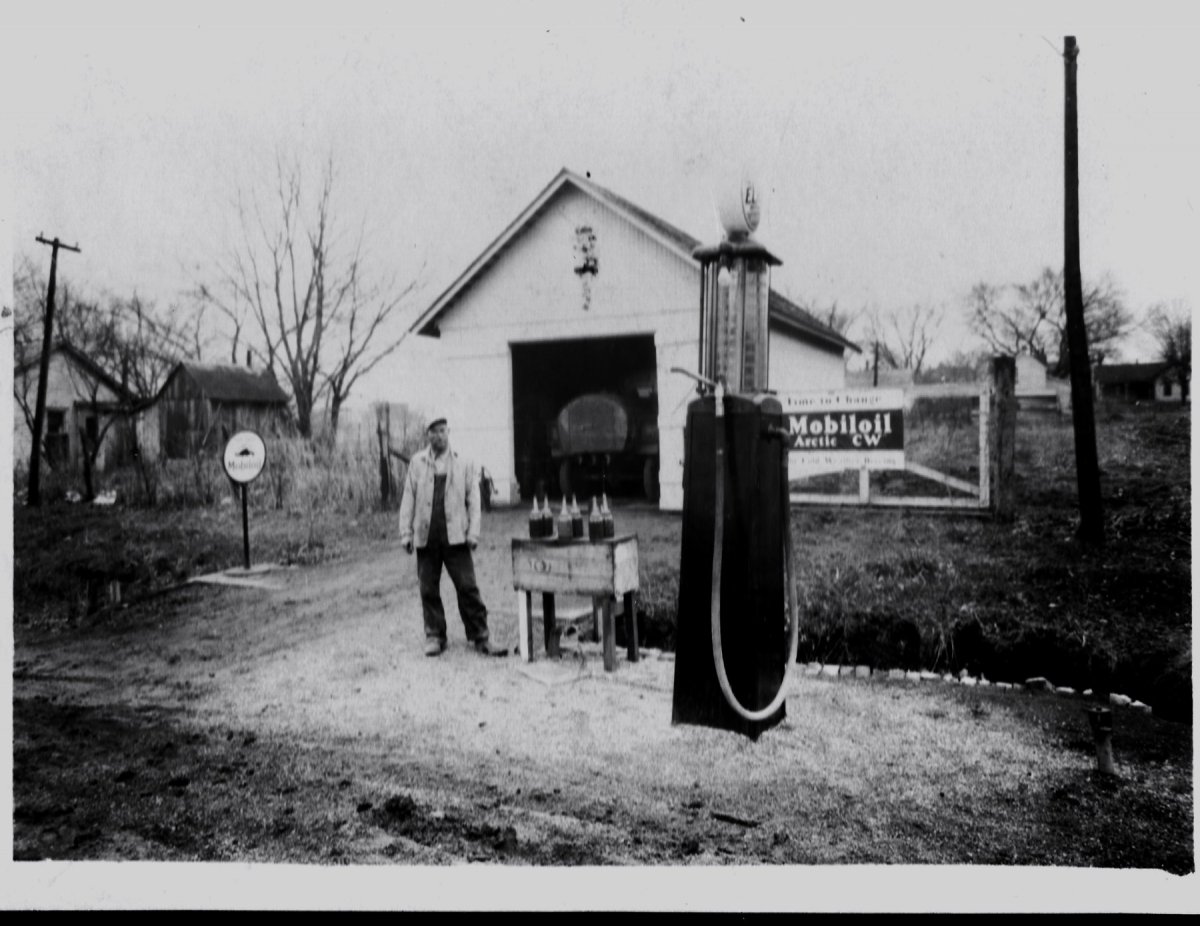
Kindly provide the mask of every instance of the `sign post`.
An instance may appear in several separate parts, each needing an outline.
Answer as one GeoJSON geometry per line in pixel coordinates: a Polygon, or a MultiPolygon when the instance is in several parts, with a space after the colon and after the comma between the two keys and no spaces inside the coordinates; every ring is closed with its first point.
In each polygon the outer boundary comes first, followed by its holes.
{"type": "Polygon", "coordinates": [[[224,469],[229,478],[240,485],[241,493],[244,558],[244,567],[247,572],[250,568],[250,555],[248,525],[247,485],[260,475],[265,463],[265,445],[263,439],[254,431],[245,430],[235,433],[226,444],[223,456],[224,469]]]}

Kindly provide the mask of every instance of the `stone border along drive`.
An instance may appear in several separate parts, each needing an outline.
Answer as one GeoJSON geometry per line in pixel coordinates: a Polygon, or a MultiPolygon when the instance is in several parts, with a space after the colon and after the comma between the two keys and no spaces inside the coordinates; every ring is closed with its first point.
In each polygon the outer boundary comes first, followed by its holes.
{"type": "MultiPolygon", "coordinates": [[[[891,681],[936,681],[973,687],[992,687],[1002,690],[1013,690],[1048,691],[1064,697],[1076,697],[1081,695],[1073,688],[1055,685],[1043,676],[1029,678],[1023,683],[993,682],[983,677],[976,678],[969,675],[964,668],[956,675],[948,673],[941,674],[926,670],[919,671],[898,669],[881,670],[862,665],[852,666],[811,662],[800,666],[805,677],[819,677],[834,678],[849,677],[864,679],[873,677],[891,681]]],[[[1129,708],[1147,713],[1153,712],[1151,706],[1122,694],[1110,693],[1108,699],[1110,704],[1129,708]]],[[[1091,698],[1094,694],[1090,688],[1081,693],[1083,698],[1091,698]]]]}
{"type": "MultiPolygon", "coordinates": [[[[992,688],[1015,691],[1046,691],[1065,697],[1093,698],[1093,689],[1087,689],[1080,694],[1073,688],[1055,685],[1044,677],[1032,677],[1021,683],[993,682],[982,676],[978,678],[973,677],[964,669],[956,675],[948,673],[940,674],[928,670],[874,669],[865,665],[853,666],[812,662],[796,666],[804,678],[852,678],[860,680],[874,678],[886,681],[934,681],[971,687],[992,688]]],[[[519,666],[519,671],[534,680],[552,686],[574,682],[587,678],[603,678],[607,680],[629,682],[618,674],[604,673],[600,676],[584,669],[587,658],[600,656],[600,644],[579,642],[569,652],[571,656],[585,660],[576,671],[551,679],[543,679],[519,666]]],[[[1110,693],[1108,699],[1111,705],[1151,713],[1151,706],[1122,694],[1110,693]]],[[[641,649],[641,661],[674,661],[675,653],[648,647],[641,649]]],[[[658,690],[657,686],[642,686],[658,690]]]]}

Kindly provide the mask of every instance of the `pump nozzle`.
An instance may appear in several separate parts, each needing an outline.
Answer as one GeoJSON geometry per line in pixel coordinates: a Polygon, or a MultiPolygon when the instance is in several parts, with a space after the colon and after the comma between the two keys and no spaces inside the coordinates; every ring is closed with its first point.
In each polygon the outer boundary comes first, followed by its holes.
{"type": "Polygon", "coordinates": [[[703,394],[704,387],[711,389],[717,385],[714,381],[701,375],[680,367],[671,367],[670,371],[676,373],[682,374],[696,381],[698,385],[697,388],[703,394]]]}

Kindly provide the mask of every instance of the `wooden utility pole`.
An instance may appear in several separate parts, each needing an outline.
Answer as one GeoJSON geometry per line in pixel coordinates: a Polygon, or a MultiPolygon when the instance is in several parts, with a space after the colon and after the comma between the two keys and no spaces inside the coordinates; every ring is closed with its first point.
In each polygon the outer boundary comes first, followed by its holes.
{"type": "Polygon", "coordinates": [[[58,238],[47,240],[39,234],[35,241],[53,247],[44,316],[43,342],[40,360],[33,429],[27,503],[32,506],[40,506],[40,464],[42,438],[45,420],[45,408],[50,356],[53,337],[53,316],[55,300],[57,255],[60,248],[79,253],[81,248],[62,244],[58,238]]]}
{"type": "Polygon", "coordinates": [[[988,402],[988,480],[990,505],[994,518],[1003,522],[1011,521],[1015,515],[1015,499],[1013,475],[1015,470],[1015,440],[1017,413],[1017,402],[1015,396],[1016,371],[1014,358],[1010,356],[998,356],[991,359],[989,369],[991,387],[988,402]]]}
{"type": "Polygon", "coordinates": [[[388,452],[390,448],[390,410],[385,406],[377,405],[375,409],[376,413],[376,426],[379,454],[380,489],[382,509],[387,510],[389,506],[390,496],[390,462],[388,452]],[[386,422],[386,436],[385,433],[385,410],[388,411],[386,422]]]}
{"type": "Polygon", "coordinates": [[[1079,539],[1085,547],[1099,547],[1104,545],[1104,526],[1095,430],[1091,373],[1083,306],[1080,262],[1078,128],[1076,77],[1077,46],[1075,36],[1066,36],[1064,53],[1065,69],[1065,301],[1080,514],[1079,539]]]}

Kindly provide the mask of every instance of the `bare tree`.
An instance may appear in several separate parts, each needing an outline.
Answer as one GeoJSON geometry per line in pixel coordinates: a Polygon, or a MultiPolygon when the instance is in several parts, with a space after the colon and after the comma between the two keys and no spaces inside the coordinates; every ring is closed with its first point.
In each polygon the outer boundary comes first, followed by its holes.
{"type": "Polygon", "coordinates": [[[299,433],[307,438],[313,435],[314,412],[323,398],[328,404],[332,440],[341,408],[358,379],[396,348],[403,336],[388,336],[386,329],[403,299],[414,289],[415,282],[397,290],[394,283],[375,285],[368,282],[364,271],[362,234],[347,248],[338,236],[333,213],[334,165],[328,159],[315,186],[307,186],[298,165],[277,160],[272,204],[269,216],[256,197],[239,195],[237,208],[242,240],[221,269],[219,283],[200,287],[199,294],[222,313],[233,325],[233,355],[236,363],[239,341],[251,331],[268,370],[279,368],[291,392],[299,433]]]}
{"type": "Polygon", "coordinates": [[[1192,336],[1191,309],[1184,301],[1178,300],[1169,306],[1161,303],[1151,307],[1149,314],[1149,328],[1157,343],[1160,359],[1176,366],[1181,378],[1182,397],[1185,402],[1189,399],[1192,336]]]}
{"type": "Polygon", "coordinates": [[[794,296],[789,292],[786,297],[800,308],[840,334],[847,335],[849,329],[867,312],[865,307],[855,310],[848,310],[840,308],[835,298],[827,307],[821,307],[817,302],[794,296]]]}
{"type": "MultiPolygon", "coordinates": [[[[210,306],[216,309],[229,325],[226,335],[229,349],[230,363],[235,365],[239,363],[239,351],[249,319],[249,304],[241,298],[239,286],[232,278],[227,277],[219,283],[212,285],[203,282],[197,285],[194,295],[202,307],[198,315],[202,315],[204,309],[210,306]]],[[[197,343],[199,343],[199,322],[197,322],[197,343]]]]}
{"type": "Polygon", "coordinates": [[[110,298],[108,315],[103,321],[105,328],[96,359],[124,388],[137,398],[148,400],[154,397],[179,359],[198,359],[199,344],[177,310],[172,307],[164,316],[156,311],[154,305],[144,300],[135,293],[131,298],[110,298]]]}
{"type": "Polygon", "coordinates": [[[136,428],[128,413],[132,398],[121,388],[114,389],[100,370],[81,363],[67,365],[68,376],[71,380],[73,395],[84,398],[81,403],[77,398],[75,408],[83,413],[82,421],[76,420],[84,485],[84,501],[91,501],[96,497],[95,474],[99,457],[106,444],[107,435],[119,422],[124,425],[126,434],[136,428]]]}
{"type": "MultiPolygon", "coordinates": [[[[1027,283],[1001,287],[981,282],[973,288],[967,302],[968,323],[992,351],[1003,354],[1028,353],[1050,366],[1055,376],[1069,375],[1069,354],[1067,347],[1064,279],[1062,273],[1046,267],[1039,276],[1027,283]]],[[[1122,292],[1108,276],[1083,287],[1084,316],[1091,362],[1099,362],[1111,355],[1116,345],[1130,330],[1132,319],[1124,304],[1122,292]]]]}
{"type": "Polygon", "coordinates": [[[337,432],[340,412],[355,383],[398,347],[400,338],[391,339],[368,354],[380,327],[417,285],[415,279],[398,290],[394,284],[387,289],[361,293],[356,281],[349,296],[349,309],[339,321],[339,336],[334,340],[337,345],[327,371],[323,375],[328,401],[330,440],[334,439],[337,432]],[[395,293],[394,297],[383,293],[395,293]]]}
{"type": "Polygon", "coordinates": [[[846,335],[850,328],[865,314],[865,306],[855,311],[840,309],[836,299],[825,309],[820,309],[814,304],[808,311],[839,334],[846,335]]]}
{"type": "MultiPolygon", "coordinates": [[[[39,358],[42,346],[42,327],[45,308],[44,297],[47,282],[31,258],[18,258],[14,276],[14,371],[13,388],[14,400],[21,411],[31,434],[34,430],[35,400],[39,358]]],[[[72,287],[65,281],[59,281],[53,334],[56,343],[76,338],[85,355],[96,336],[99,304],[78,299],[72,287]]],[[[43,453],[49,460],[52,455],[48,452],[43,434],[43,453]]]]}
{"type": "Polygon", "coordinates": [[[40,347],[40,335],[39,328],[44,308],[45,282],[36,264],[28,255],[22,255],[15,260],[13,280],[13,321],[14,357],[16,364],[20,366],[35,359],[40,347]]]}
{"type": "Polygon", "coordinates": [[[929,349],[933,346],[938,329],[945,316],[945,309],[914,304],[910,307],[885,313],[877,311],[869,318],[867,340],[877,346],[879,359],[892,368],[912,370],[915,375],[921,372],[929,349]]]}
{"type": "Polygon", "coordinates": [[[135,294],[127,300],[111,300],[111,334],[99,356],[102,366],[111,373],[119,385],[120,412],[125,426],[123,438],[141,481],[146,503],[152,507],[157,501],[158,474],[142,448],[138,427],[139,418],[154,399],[179,360],[200,358],[201,345],[198,322],[190,327],[181,312],[174,308],[164,316],[135,294]]]}

